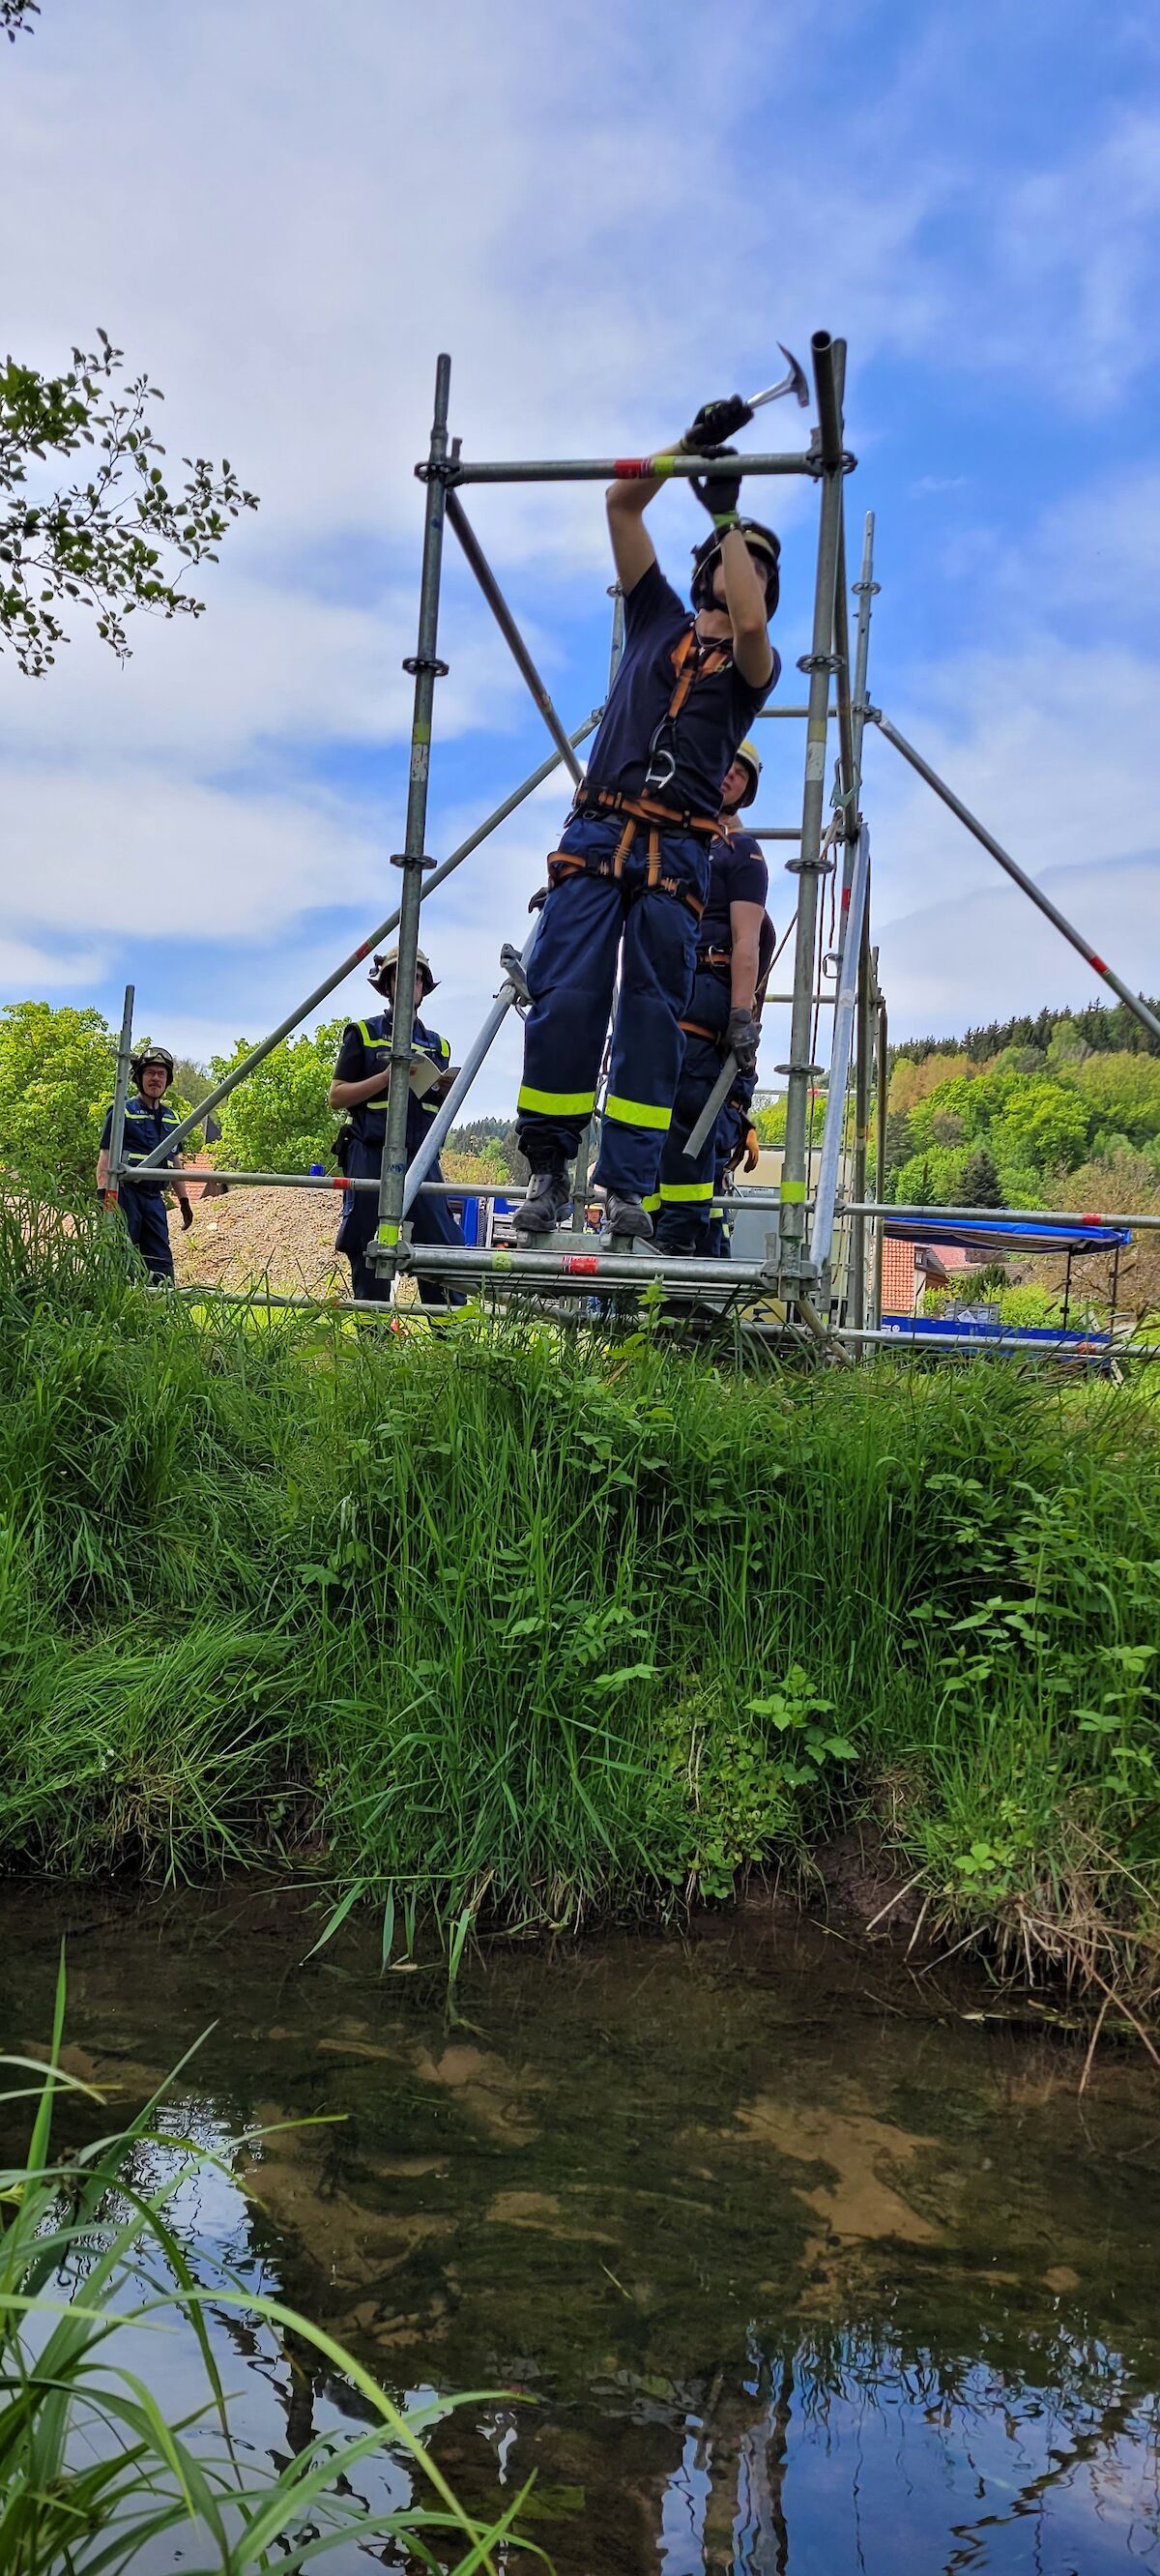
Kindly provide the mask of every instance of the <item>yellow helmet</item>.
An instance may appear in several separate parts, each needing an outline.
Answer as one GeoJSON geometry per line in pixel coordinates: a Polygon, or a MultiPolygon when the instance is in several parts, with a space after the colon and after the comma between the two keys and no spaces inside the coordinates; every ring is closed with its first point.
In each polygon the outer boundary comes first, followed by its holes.
{"type": "MultiPolygon", "coordinates": [[[[393,985],[397,971],[399,951],[397,944],[385,953],[375,953],[369,979],[373,988],[386,996],[393,985]]],[[[421,949],[416,951],[416,966],[423,979],[424,999],[436,988],[436,982],[428,958],[421,949]]]]}
{"type": "Polygon", "coordinates": [[[734,753],[732,765],[740,764],[747,770],[749,784],[738,800],[738,808],[750,805],[757,797],[762,765],[760,756],[752,739],[745,739],[734,753]]]}

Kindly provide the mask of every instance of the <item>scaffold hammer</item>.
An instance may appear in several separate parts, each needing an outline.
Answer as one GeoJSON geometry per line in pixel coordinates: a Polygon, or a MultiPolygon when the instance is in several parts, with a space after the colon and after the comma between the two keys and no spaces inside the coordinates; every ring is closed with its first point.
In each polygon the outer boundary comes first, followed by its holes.
{"type": "Polygon", "coordinates": [[[809,400],[809,389],[804,370],[785,344],[777,343],[782,355],[787,359],[789,371],[783,379],[747,398],[750,413],[772,400],[793,393],[801,407],[805,407],[809,400]]]}

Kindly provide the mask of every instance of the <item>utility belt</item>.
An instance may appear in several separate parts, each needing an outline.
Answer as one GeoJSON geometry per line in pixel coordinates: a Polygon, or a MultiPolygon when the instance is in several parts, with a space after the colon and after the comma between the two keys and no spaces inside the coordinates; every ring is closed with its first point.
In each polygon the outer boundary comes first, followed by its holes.
{"type": "Polygon", "coordinates": [[[678,812],[646,796],[632,797],[622,791],[587,790],[574,807],[571,819],[605,819],[612,814],[626,817],[614,852],[601,857],[558,850],[548,856],[548,884],[554,888],[572,875],[590,874],[621,883],[625,864],[641,825],[646,829],[646,866],[643,879],[628,890],[630,902],[648,891],[662,891],[682,904],[699,923],[705,906],[699,884],[679,869],[665,868],[662,856],[662,828],[691,832],[702,838],[711,837],[716,827],[708,819],[678,812]]]}

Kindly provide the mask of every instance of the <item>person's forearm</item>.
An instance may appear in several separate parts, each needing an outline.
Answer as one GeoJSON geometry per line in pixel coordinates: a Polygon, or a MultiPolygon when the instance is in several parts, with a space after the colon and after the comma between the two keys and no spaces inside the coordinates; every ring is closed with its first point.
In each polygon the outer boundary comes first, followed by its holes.
{"type": "Polygon", "coordinates": [[[731,1008],[748,1010],[752,1016],[754,1010],[759,959],[759,941],[734,938],[731,959],[731,1008]]]}
{"type": "MultiPolygon", "coordinates": [[[[617,479],[606,491],[606,503],[610,513],[615,509],[633,517],[640,517],[660,490],[665,476],[658,475],[617,479]]],[[[679,436],[665,448],[655,451],[657,455],[669,456],[683,451],[679,436]]]]}
{"type": "Polygon", "coordinates": [[[173,1185],[179,1203],[189,1203],[189,1192],[184,1180],[177,1177],[183,1167],[179,1156],[171,1168],[175,1175],[173,1185]]]}
{"type": "Polygon", "coordinates": [[[329,1090],[329,1103],[332,1109],[341,1110],[352,1108],[386,1092],[389,1086],[390,1074],[388,1070],[357,1082],[351,1082],[333,1079],[329,1090]]]}
{"type": "Polygon", "coordinates": [[[726,531],[723,539],[721,558],[727,607],[735,639],[758,636],[767,638],[768,626],[764,585],[739,529],[733,528],[726,531]]]}
{"type": "Polygon", "coordinates": [[[109,1150],[103,1147],[99,1153],[96,1174],[96,1186],[99,1191],[104,1191],[108,1188],[109,1174],[109,1150]]]}

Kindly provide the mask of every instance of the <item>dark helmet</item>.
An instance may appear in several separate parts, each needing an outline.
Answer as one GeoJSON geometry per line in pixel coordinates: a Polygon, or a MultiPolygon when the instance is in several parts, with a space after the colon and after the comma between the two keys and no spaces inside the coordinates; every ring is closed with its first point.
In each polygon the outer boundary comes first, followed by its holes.
{"type": "MultiPolygon", "coordinates": [[[[397,944],[385,953],[375,953],[368,979],[374,989],[388,999],[392,997],[396,978],[399,952],[397,944]]],[[[422,950],[416,950],[416,965],[423,978],[423,993],[424,999],[437,987],[428,958],[422,950]]]]}
{"type": "MultiPolygon", "coordinates": [[[[757,562],[765,581],[767,619],[772,617],[778,605],[780,541],[774,532],[755,520],[742,518],[737,523],[748,549],[757,562]]],[[[691,597],[694,610],[713,606],[713,571],[721,552],[724,531],[715,530],[693,549],[693,567],[691,597]]]]}
{"type": "Polygon", "coordinates": [[[167,1048],[157,1045],[149,1045],[139,1053],[130,1057],[130,1068],[134,1082],[139,1088],[145,1068],[152,1064],[160,1064],[166,1073],[166,1089],[170,1086],[174,1078],[175,1067],[174,1058],[167,1048]]]}

